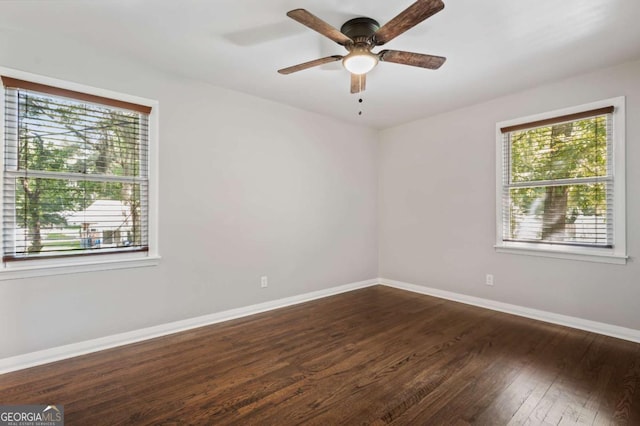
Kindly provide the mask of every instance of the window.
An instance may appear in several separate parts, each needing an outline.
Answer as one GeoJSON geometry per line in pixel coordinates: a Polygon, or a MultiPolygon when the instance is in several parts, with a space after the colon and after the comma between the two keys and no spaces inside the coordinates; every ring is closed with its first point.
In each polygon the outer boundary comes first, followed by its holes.
{"type": "Polygon", "coordinates": [[[149,134],[152,106],[58,87],[5,76],[1,76],[4,89],[3,125],[3,162],[2,185],[3,198],[2,221],[2,260],[4,269],[67,265],[121,261],[149,257],[151,226],[156,214],[150,214],[149,134]],[[98,254],[109,254],[113,256],[94,256],[98,254]]]}
{"type": "Polygon", "coordinates": [[[497,124],[498,137],[497,248],[501,251],[526,253],[585,260],[598,260],[624,264],[626,258],[624,208],[624,98],[617,98],[584,106],[497,124]]]}

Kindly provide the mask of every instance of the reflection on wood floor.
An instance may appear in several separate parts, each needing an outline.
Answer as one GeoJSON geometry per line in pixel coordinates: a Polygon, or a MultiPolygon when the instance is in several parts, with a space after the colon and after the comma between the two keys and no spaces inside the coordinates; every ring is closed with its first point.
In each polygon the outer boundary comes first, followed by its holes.
{"type": "Polygon", "coordinates": [[[487,424],[619,424],[640,425],[640,345],[634,343],[381,286],[376,286],[282,309],[0,376],[0,402],[5,403],[64,404],[66,424],[242,424],[279,425],[298,424],[487,424]]]}

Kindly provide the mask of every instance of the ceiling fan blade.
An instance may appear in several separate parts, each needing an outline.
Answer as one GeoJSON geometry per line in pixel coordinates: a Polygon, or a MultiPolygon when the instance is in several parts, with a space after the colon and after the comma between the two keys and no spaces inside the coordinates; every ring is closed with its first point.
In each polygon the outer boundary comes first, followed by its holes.
{"type": "Polygon", "coordinates": [[[278,73],[287,75],[296,72],[304,70],[310,68],[337,61],[341,60],[343,57],[339,55],[335,55],[326,57],[303,63],[282,69],[278,70],[278,73]]]}
{"type": "Polygon", "coordinates": [[[351,73],[351,92],[352,94],[359,93],[365,91],[366,87],[366,74],[360,74],[360,75],[351,73]]]}
{"type": "Polygon", "coordinates": [[[287,13],[287,16],[323,35],[329,38],[339,44],[343,45],[354,42],[353,40],[332,26],[304,9],[295,9],[287,13]]]}
{"type": "Polygon", "coordinates": [[[447,59],[443,57],[402,51],[390,50],[384,50],[379,53],[379,60],[385,62],[389,62],[436,70],[441,67],[447,59]]]}
{"type": "Polygon", "coordinates": [[[381,45],[386,43],[440,11],[444,8],[444,4],[442,0],[418,0],[390,21],[377,30],[373,37],[374,41],[376,45],[381,45]]]}

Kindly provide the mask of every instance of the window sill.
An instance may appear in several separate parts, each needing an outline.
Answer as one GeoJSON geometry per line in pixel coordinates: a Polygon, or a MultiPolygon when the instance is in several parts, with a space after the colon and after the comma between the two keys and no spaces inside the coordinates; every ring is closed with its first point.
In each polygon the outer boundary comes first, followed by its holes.
{"type": "Polygon", "coordinates": [[[497,253],[504,253],[545,257],[563,259],[625,265],[629,256],[616,254],[609,250],[605,249],[578,248],[574,247],[568,249],[567,246],[551,246],[543,248],[538,247],[534,247],[530,244],[522,243],[513,243],[509,244],[499,244],[494,246],[497,253]]]}
{"type": "Polygon", "coordinates": [[[101,259],[88,260],[80,262],[70,262],[66,260],[56,262],[43,260],[43,261],[33,260],[34,264],[29,266],[17,265],[16,266],[5,264],[4,268],[0,269],[0,281],[35,277],[59,275],[87,272],[110,270],[154,266],[158,265],[160,260],[160,256],[148,256],[130,256],[125,258],[121,257],[114,259],[107,260],[101,259]]]}

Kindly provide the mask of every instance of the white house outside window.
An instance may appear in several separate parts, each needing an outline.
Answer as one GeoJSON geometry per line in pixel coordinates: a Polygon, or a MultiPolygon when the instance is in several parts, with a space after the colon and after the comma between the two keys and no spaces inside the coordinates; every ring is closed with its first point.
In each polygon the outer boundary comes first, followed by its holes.
{"type": "Polygon", "coordinates": [[[74,263],[113,261],[113,257],[93,256],[97,254],[120,255],[114,259],[122,260],[124,255],[142,254],[146,257],[150,247],[149,164],[150,106],[104,97],[10,77],[1,76],[4,89],[3,173],[2,178],[3,205],[2,214],[2,259],[5,269],[15,264],[41,267],[52,261],[74,263]]]}

